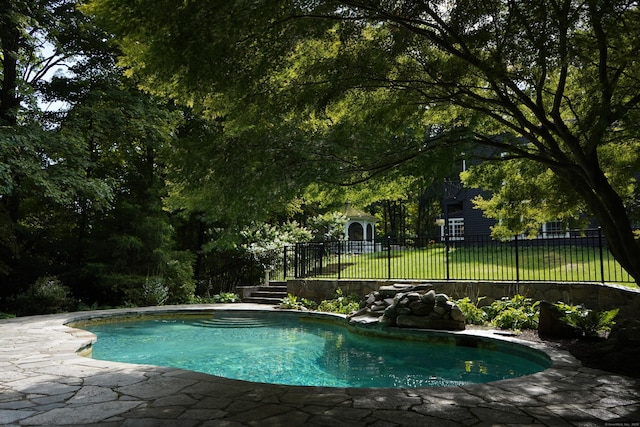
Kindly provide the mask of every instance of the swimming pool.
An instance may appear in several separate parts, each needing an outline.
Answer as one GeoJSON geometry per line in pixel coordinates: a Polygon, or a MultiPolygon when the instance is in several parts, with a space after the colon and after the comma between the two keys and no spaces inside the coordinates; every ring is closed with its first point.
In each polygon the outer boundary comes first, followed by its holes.
{"type": "Polygon", "coordinates": [[[373,336],[352,330],[343,319],[284,312],[259,312],[217,311],[210,314],[136,319],[113,319],[105,323],[85,323],[80,327],[94,333],[98,339],[93,345],[92,357],[105,360],[181,368],[229,378],[264,383],[313,386],[344,387],[383,387],[406,388],[461,385],[473,383],[482,383],[532,374],[550,367],[550,360],[544,353],[518,345],[480,338],[460,337],[451,334],[422,332],[408,335],[405,331],[400,338],[373,336]]]}

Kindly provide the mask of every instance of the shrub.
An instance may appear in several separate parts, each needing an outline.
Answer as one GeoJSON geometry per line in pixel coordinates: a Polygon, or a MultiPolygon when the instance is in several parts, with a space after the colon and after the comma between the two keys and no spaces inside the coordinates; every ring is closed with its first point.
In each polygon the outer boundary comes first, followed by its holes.
{"type": "Polygon", "coordinates": [[[79,300],[75,308],[75,310],[80,311],[87,311],[102,310],[114,308],[115,307],[109,306],[101,305],[97,302],[94,302],[90,304],[90,305],[85,302],[81,300],[79,300]]]}
{"type": "Polygon", "coordinates": [[[311,240],[312,236],[311,232],[306,228],[301,226],[295,221],[291,221],[284,224],[278,225],[272,225],[263,223],[259,224],[254,224],[241,232],[244,242],[242,246],[248,255],[252,258],[265,270],[276,270],[282,266],[282,253],[285,246],[295,244],[299,242],[307,242],[311,240]]]}
{"type": "Polygon", "coordinates": [[[280,308],[287,309],[303,310],[307,309],[312,310],[316,308],[317,304],[313,301],[290,294],[283,298],[280,304],[280,308]]]}
{"type": "Polygon", "coordinates": [[[343,314],[348,314],[359,309],[360,307],[360,297],[354,295],[344,296],[341,290],[338,288],[334,299],[322,301],[318,307],[318,311],[322,311],[343,314]]]}
{"type": "Polygon", "coordinates": [[[213,302],[216,303],[237,303],[241,302],[241,299],[239,295],[234,293],[228,292],[224,292],[213,296],[213,302]]]}
{"type": "Polygon", "coordinates": [[[13,302],[17,315],[27,315],[57,313],[68,311],[74,308],[75,302],[71,297],[71,290],[67,287],[56,277],[45,276],[38,279],[24,292],[16,296],[13,302]]]}
{"type": "MultiPolygon", "coordinates": [[[[486,323],[488,316],[486,312],[477,306],[477,303],[473,303],[469,297],[465,297],[454,302],[460,309],[465,316],[466,322],[467,324],[478,325],[482,325],[486,323]]],[[[477,302],[479,302],[485,297],[480,297],[477,302]]]]}
{"type": "Polygon", "coordinates": [[[189,304],[204,304],[227,303],[237,303],[242,302],[241,298],[238,294],[230,292],[224,292],[211,296],[192,296],[189,300],[189,304]]]}
{"type": "Polygon", "coordinates": [[[347,221],[347,217],[342,213],[335,212],[331,212],[323,215],[319,215],[307,219],[307,226],[309,227],[315,241],[332,241],[344,239],[344,232],[347,221]]]}
{"type": "Polygon", "coordinates": [[[618,315],[619,309],[615,309],[606,311],[594,311],[586,308],[581,305],[574,306],[559,302],[554,305],[565,314],[561,319],[569,325],[575,328],[587,337],[596,337],[601,332],[608,332],[615,323],[614,319],[618,315]]]}
{"type": "Polygon", "coordinates": [[[500,300],[496,300],[489,306],[483,308],[487,314],[490,321],[497,327],[503,329],[512,329],[516,330],[523,329],[537,329],[539,318],[539,301],[532,302],[532,300],[521,295],[516,295],[512,298],[504,297],[500,300]]]}
{"type": "Polygon", "coordinates": [[[147,277],[143,286],[142,298],[144,305],[155,306],[164,305],[169,296],[169,287],[165,284],[165,280],[159,276],[155,276],[151,277],[147,277]]]}
{"type": "Polygon", "coordinates": [[[532,322],[531,318],[524,310],[511,307],[509,307],[498,314],[491,322],[500,329],[510,329],[514,330],[527,329],[533,329],[537,328],[537,322],[532,322]]]}
{"type": "Polygon", "coordinates": [[[192,265],[194,261],[190,255],[183,252],[174,252],[172,260],[168,261],[162,270],[162,275],[165,279],[165,282],[168,287],[168,294],[167,303],[175,304],[187,302],[192,295],[193,297],[196,287],[195,282],[193,278],[194,274],[192,265]]]}

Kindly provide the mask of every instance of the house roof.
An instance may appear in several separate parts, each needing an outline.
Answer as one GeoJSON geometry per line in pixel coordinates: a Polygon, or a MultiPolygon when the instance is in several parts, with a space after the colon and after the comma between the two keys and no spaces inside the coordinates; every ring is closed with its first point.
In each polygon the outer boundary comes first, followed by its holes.
{"type": "Polygon", "coordinates": [[[378,218],[363,211],[352,206],[348,201],[345,205],[343,213],[350,220],[363,220],[369,222],[378,222],[379,220],[378,218]]]}

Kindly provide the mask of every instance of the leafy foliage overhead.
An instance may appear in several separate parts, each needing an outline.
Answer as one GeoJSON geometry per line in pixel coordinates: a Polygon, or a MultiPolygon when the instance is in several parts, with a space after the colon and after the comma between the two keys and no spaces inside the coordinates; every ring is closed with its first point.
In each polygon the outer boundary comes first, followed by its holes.
{"type": "MultiPolygon", "coordinates": [[[[471,141],[497,148],[503,159],[524,158],[539,163],[582,199],[604,229],[611,250],[624,267],[640,279],[640,248],[632,233],[628,200],[620,189],[633,185],[632,172],[616,176],[624,181],[622,187],[609,176],[610,165],[604,153],[624,149],[638,139],[639,68],[640,14],[636,1],[517,0],[395,1],[382,0],[304,1],[287,0],[184,2],[178,6],[158,1],[92,0],[85,10],[98,15],[117,36],[124,54],[122,64],[140,78],[144,87],[189,104],[207,116],[223,118],[226,132],[248,142],[262,136],[262,150],[277,149],[287,158],[309,161],[338,160],[328,176],[348,171],[348,182],[356,182],[413,159],[425,159],[433,146],[471,141]]],[[[308,179],[318,179],[318,169],[310,169],[308,179]]]]}

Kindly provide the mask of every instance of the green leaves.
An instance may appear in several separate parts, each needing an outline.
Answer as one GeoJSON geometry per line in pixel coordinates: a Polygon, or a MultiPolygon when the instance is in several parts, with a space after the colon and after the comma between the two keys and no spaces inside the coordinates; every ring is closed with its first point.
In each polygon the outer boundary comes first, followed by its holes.
{"type": "Polygon", "coordinates": [[[544,223],[561,220],[568,229],[579,225],[586,226],[583,222],[588,210],[571,188],[562,182],[548,169],[538,163],[522,159],[515,159],[506,161],[485,162],[471,167],[460,175],[465,186],[490,190],[483,196],[478,196],[473,200],[475,207],[482,210],[485,216],[499,220],[492,230],[494,236],[499,238],[504,237],[508,238],[516,234],[536,235],[544,223]]]}
{"type": "Polygon", "coordinates": [[[539,301],[534,302],[529,298],[519,294],[511,298],[505,297],[495,301],[490,305],[484,308],[491,322],[498,327],[502,329],[512,329],[516,330],[523,329],[537,329],[539,318],[539,301]]]}
{"type": "MultiPolygon", "coordinates": [[[[640,38],[638,4],[625,0],[609,2],[494,1],[478,2],[353,1],[297,2],[283,0],[183,2],[178,5],[165,1],[91,0],[84,10],[99,17],[106,29],[114,34],[123,54],[120,61],[144,88],[193,108],[194,114],[221,124],[222,132],[214,145],[212,166],[198,178],[216,190],[195,192],[184,198],[206,206],[209,199],[230,207],[228,219],[248,211],[264,216],[280,202],[289,200],[313,182],[352,184],[385,175],[438,176],[447,157],[440,154],[439,149],[468,143],[489,146],[511,158],[523,159],[522,172],[512,165],[499,173],[490,170],[493,181],[488,187],[501,194],[493,202],[478,200],[490,215],[499,217],[511,231],[519,227],[514,218],[523,217],[525,231],[555,216],[569,222],[589,211],[601,223],[610,247],[623,266],[640,279],[639,246],[633,236],[629,212],[637,206],[636,161],[616,162],[609,147],[638,140],[637,113],[640,95],[637,42],[640,38]],[[233,183],[240,183],[236,198],[228,195],[233,183]],[[504,188],[496,184],[500,175],[509,177],[504,188]]],[[[180,193],[189,183],[178,182],[174,193],[180,193]]],[[[209,202],[207,212],[216,212],[209,202]]]]}
{"type": "Polygon", "coordinates": [[[618,309],[599,311],[587,309],[581,305],[570,305],[562,302],[554,304],[564,315],[561,319],[569,325],[575,328],[587,337],[597,337],[599,333],[610,331],[615,322],[614,320],[620,310],[618,309]]]}

